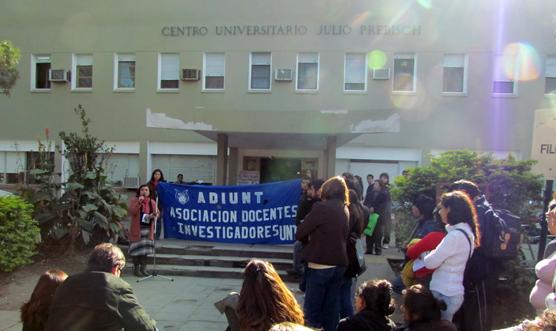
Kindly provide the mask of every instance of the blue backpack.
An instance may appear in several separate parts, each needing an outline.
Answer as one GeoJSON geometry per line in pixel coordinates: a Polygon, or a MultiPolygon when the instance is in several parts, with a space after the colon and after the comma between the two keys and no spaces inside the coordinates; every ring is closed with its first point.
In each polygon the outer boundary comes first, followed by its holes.
{"type": "Polygon", "coordinates": [[[521,221],[519,217],[504,209],[493,209],[486,201],[477,208],[478,213],[483,212],[483,217],[480,223],[481,241],[481,250],[487,258],[496,259],[510,259],[517,256],[521,242],[522,235],[521,230],[521,221]]]}

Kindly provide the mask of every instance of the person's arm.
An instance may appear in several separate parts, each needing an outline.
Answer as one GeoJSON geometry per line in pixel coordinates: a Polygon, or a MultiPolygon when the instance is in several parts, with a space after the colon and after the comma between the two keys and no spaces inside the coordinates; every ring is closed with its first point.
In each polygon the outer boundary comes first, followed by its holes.
{"type": "Polygon", "coordinates": [[[122,317],[122,319],[124,326],[124,330],[145,331],[153,331],[157,330],[156,323],[147,313],[144,309],[138,302],[136,297],[130,287],[122,288],[120,295],[120,301],[118,307],[118,311],[122,317]]]}
{"type": "Polygon", "coordinates": [[[310,233],[319,225],[321,216],[320,213],[320,209],[322,208],[320,203],[316,203],[311,210],[305,217],[303,222],[297,227],[296,238],[299,241],[306,241],[308,238],[310,233]]]}
{"type": "Polygon", "coordinates": [[[434,250],[425,256],[424,261],[425,266],[429,269],[436,269],[448,258],[456,253],[461,248],[457,239],[456,234],[448,234],[440,243],[434,250]]]}
{"type": "Polygon", "coordinates": [[[136,197],[135,197],[131,199],[131,200],[128,207],[128,214],[133,218],[137,215],[138,215],[140,211],[141,203],[140,199],[136,197]]]}
{"type": "Polygon", "coordinates": [[[441,232],[431,232],[421,239],[421,240],[410,247],[407,248],[406,255],[410,260],[415,259],[424,252],[430,251],[437,247],[442,240],[445,236],[445,233],[441,232]]]}

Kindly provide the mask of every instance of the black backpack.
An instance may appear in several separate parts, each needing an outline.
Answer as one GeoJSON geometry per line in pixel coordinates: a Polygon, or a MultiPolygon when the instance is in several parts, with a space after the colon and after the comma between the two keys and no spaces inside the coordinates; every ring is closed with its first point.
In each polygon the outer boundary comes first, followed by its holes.
{"type": "Polygon", "coordinates": [[[480,216],[481,249],[486,258],[492,259],[510,259],[517,256],[521,242],[521,221],[519,217],[504,209],[492,209],[488,203],[485,201],[477,207],[477,212],[483,214],[480,216]]]}

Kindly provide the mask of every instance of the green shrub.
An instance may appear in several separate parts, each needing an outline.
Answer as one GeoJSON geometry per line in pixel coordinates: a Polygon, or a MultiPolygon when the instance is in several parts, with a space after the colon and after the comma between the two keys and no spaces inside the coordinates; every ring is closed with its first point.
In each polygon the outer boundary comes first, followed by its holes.
{"type": "Polygon", "coordinates": [[[32,218],[33,206],[16,196],[0,197],[0,271],[9,272],[19,266],[27,264],[31,262],[31,257],[36,254],[36,247],[39,236],[39,228],[37,222],[32,218]]]}

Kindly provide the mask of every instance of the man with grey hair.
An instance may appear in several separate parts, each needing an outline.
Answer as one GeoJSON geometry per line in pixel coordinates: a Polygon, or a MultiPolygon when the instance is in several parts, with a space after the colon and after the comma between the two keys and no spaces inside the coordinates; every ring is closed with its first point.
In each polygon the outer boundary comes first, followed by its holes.
{"type": "Polygon", "coordinates": [[[46,327],[46,331],[57,331],[61,330],[70,331],[113,331],[120,330],[153,331],[157,330],[155,323],[149,316],[138,302],[130,285],[120,278],[121,272],[125,265],[125,258],[120,248],[110,243],[102,243],[95,247],[88,260],[87,268],[85,272],[69,277],[57,290],[54,297],[46,327]]]}

